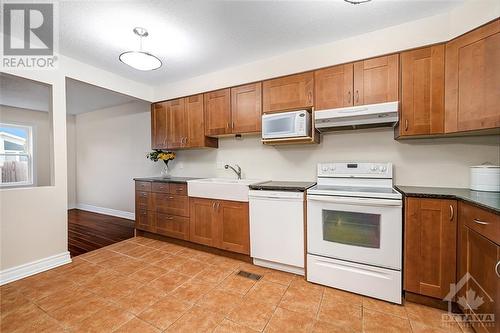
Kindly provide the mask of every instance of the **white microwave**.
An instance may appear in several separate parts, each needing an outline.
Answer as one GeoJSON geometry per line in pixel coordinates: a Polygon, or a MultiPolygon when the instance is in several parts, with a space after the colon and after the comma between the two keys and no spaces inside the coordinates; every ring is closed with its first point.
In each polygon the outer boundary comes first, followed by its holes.
{"type": "Polygon", "coordinates": [[[265,139],[286,138],[307,137],[311,136],[311,113],[307,110],[298,110],[300,111],[281,112],[283,113],[264,114],[262,117],[262,138],[265,139]]]}

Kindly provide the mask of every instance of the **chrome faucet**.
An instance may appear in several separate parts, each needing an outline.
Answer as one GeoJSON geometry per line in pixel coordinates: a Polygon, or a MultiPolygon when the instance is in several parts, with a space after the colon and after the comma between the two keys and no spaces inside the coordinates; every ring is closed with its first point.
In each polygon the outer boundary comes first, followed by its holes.
{"type": "Polygon", "coordinates": [[[225,169],[229,169],[229,168],[235,172],[238,178],[239,181],[241,179],[241,175],[242,171],[240,166],[236,164],[235,165],[236,169],[230,165],[226,164],[224,167],[225,169]]]}

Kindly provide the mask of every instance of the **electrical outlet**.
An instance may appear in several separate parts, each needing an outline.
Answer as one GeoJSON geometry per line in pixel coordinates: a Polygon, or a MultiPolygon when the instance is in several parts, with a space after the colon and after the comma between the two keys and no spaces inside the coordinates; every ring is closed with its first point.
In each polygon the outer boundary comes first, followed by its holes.
{"type": "Polygon", "coordinates": [[[224,167],[225,163],[221,161],[218,161],[216,165],[216,168],[219,169],[224,169],[224,167]]]}

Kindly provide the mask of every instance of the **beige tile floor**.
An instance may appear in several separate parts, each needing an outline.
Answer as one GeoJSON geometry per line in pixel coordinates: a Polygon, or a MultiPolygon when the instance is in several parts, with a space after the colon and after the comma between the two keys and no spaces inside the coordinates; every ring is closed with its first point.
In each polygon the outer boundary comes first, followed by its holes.
{"type": "Polygon", "coordinates": [[[309,283],[301,277],[186,248],[168,243],[137,237],[75,258],[73,263],[5,285],[0,288],[1,304],[1,332],[163,332],[333,332],[465,332],[458,324],[444,325],[441,321],[441,311],[411,303],[400,306],[309,283]],[[262,279],[257,282],[235,275],[240,269],[264,275],[262,279]]]}

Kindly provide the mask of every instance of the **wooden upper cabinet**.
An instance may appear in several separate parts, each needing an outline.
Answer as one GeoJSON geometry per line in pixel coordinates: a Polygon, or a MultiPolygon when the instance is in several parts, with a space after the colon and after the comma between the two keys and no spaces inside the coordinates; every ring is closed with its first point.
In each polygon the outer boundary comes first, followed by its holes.
{"type": "Polygon", "coordinates": [[[243,254],[250,254],[249,223],[249,204],[244,202],[224,201],[218,201],[216,208],[218,217],[217,222],[217,229],[216,246],[222,249],[243,254]]]}
{"type": "Polygon", "coordinates": [[[313,106],[314,98],[314,72],[306,72],[308,73],[297,74],[275,79],[267,80],[263,82],[263,112],[283,111],[304,108],[309,108],[313,106]]]}
{"type": "Polygon", "coordinates": [[[187,125],[188,123],[186,115],[185,108],[184,97],[179,99],[171,100],[167,102],[167,110],[169,122],[168,125],[168,148],[174,149],[177,148],[181,148],[185,145],[187,137],[187,125]]]}
{"type": "Polygon", "coordinates": [[[167,102],[158,103],[152,104],[151,109],[151,137],[152,149],[167,149],[168,136],[167,138],[168,121],[167,102]]]}
{"type": "Polygon", "coordinates": [[[220,90],[207,93],[204,94],[205,114],[205,135],[210,136],[227,134],[231,134],[230,123],[231,111],[230,88],[220,90]]]}
{"type": "Polygon", "coordinates": [[[231,129],[234,134],[242,133],[261,132],[262,101],[262,82],[255,83],[231,88],[231,129]]]}
{"type": "Polygon", "coordinates": [[[381,103],[394,101],[398,101],[399,81],[399,54],[384,56],[365,60],[354,63],[354,105],[360,105],[381,103]]]}
{"type": "Polygon", "coordinates": [[[399,135],[404,136],[435,134],[444,134],[444,44],[428,47],[422,48],[401,53],[401,106],[399,131],[399,135]]]}
{"type": "Polygon", "coordinates": [[[321,110],[335,108],[347,107],[353,105],[353,64],[351,63],[322,69],[314,72],[315,102],[315,110],[321,110]]]}
{"type": "Polygon", "coordinates": [[[456,261],[457,213],[457,204],[456,200],[410,198],[406,198],[405,206],[404,259],[404,290],[411,292],[442,299],[448,294],[451,283],[455,283],[456,277],[456,261]]]}
{"type": "Polygon", "coordinates": [[[185,112],[187,120],[187,147],[201,147],[205,145],[205,126],[203,98],[203,94],[197,94],[199,95],[190,96],[185,98],[185,112]]]}
{"type": "Polygon", "coordinates": [[[500,18],[492,22],[455,39],[446,44],[445,96],[445,133],[495,128],[500,127],[500,43],[500,18]]]}

